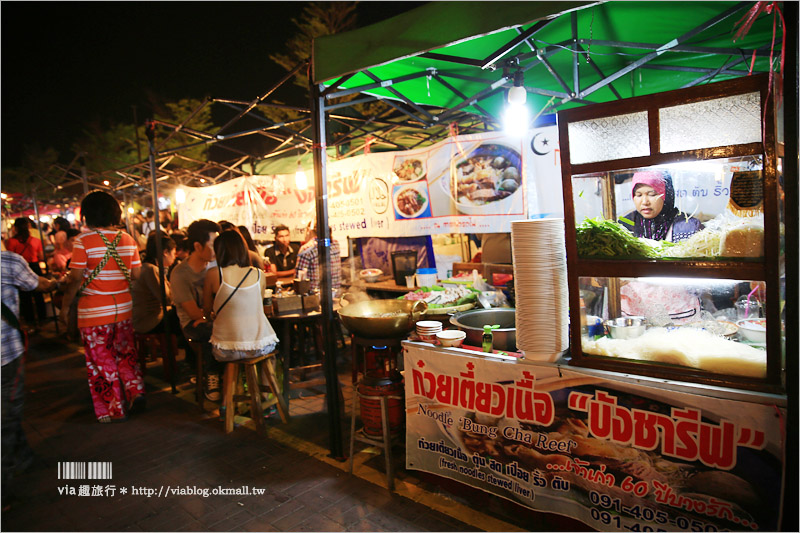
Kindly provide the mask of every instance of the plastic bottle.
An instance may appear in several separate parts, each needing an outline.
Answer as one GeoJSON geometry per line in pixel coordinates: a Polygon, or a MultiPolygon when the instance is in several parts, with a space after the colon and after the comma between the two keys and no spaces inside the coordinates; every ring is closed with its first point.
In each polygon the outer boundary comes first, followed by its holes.
{"type": "Polygon", "coordinates": [[[276,287],[274,295],[276,297],[282,297],[282,284],[281,280],[276,282],[276,287]]]}
{"type": "Polygon", "coordinates": [[[493,335],[492,330],[501,328],[499,325],[483,325],[484,331],[482,338],[482,351],[484,352],[491,353],[493,350],[493,335]]]}

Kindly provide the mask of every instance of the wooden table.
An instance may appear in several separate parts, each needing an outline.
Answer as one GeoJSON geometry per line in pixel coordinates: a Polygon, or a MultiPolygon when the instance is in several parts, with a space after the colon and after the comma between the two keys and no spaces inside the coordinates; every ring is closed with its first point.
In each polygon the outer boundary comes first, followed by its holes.
{"type": "MultiPolygon", "coordinates": [[[[280,341],[279,346],[279,356],[282,362],[283,370],[283,395],[288,403],[289,397],[289,391],[293,389],[306,388],[326,384],[325,376],[306,380],[305,375],[308,371],[321,370],[325,349],[322,334],[322,326],[323,314],[319,311],[306,312],[293,312],[268,315],[268,320],[274,325],[280,341]],[[291,367],[291,328],[295,325],[301,326],[312,325],[315,347],[320,362],[306,365],[301,355],[300,366],[291,367]],[[301,373],[302,377],[298,382],[290,380],[292,372],[301,373]]],[[[336,356],[335,352],[332,356],[336,356]]]]}
{"type": "Polygon", "coordinates": [[[266,285],[269,288],[275,288],[278,281],[282,282],[282,287],[287,288],[292,286],[294,280],[294,276],[277,277],[277,275],[270,273],[266,274],[265,273],[266,285]]]}

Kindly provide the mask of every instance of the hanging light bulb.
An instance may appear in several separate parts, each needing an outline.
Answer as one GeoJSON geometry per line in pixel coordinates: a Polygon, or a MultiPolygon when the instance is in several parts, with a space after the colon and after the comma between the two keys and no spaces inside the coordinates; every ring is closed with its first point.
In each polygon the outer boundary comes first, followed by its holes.
{"type": "Polygon", "coordinates": [[[128,211],[129,214],[134,214],[135,211],[133,207],[128,207],[127,211],[128,211]]]}
{"type": "Polygon", "coordinates": [[[517,70],[514,74],[513,79],[513,86],[508,93],[508,103],[512,106],[522,106],[525,104],[527,97],[527,92],[524,86],[524,78],[521,70],[517,70]]]}
{"type": "Polygon", "coordinates": [[[306,190],[308,186],[308,180],[306,174],[302,168],[301,163],[298,159],[296,175],[295,173],[296,186],[298,190],[306,190]]]}
{"type": "Polygon", "coordinates": [[[513,137],[521,137],[526,133],[529,127],[529,122],[528,109],[526,105],[527,93],[524,87],[524,80],[522,70],[517,70],[513,76],[513,87],[509,89],[507,99],[508,103],[505,107],[503,115],[503,128],[506,133],[513,137]]]}

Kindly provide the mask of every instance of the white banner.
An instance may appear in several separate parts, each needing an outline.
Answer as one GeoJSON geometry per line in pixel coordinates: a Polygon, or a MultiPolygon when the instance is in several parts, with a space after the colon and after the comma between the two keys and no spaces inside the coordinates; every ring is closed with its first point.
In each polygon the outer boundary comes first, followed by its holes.
{"type": "MultiPolygon", "coordinates": [[[[329,223],[337,239],[365,237],[395,237],[453,233],[510,232],[510,222],[526,218],[563,217],[557,127],[551,126],[530,131],[525,138],[513,140],[498,132],[455,137],[426,148],[409,151],[371,154],[329,162],[327,192],[329,223]]],[[[273,226],[284,224],[290,228],[293,240],[303,238],[302,230],[315,215],[315,195],[313,184],[306,190],[297,190],[294,174],[238,178],[215,186],[185,189],[186,200],[178,209],[182,227],[197,219],[225,220],[249,227],[254,240],[271,240],[273,226]]]]}

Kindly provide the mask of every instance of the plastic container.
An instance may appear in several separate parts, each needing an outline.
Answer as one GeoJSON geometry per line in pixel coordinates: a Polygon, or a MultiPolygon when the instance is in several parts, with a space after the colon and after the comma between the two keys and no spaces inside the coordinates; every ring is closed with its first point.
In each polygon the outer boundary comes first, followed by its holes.
{"type": "Polygon", "coordinates": [[[429,287],[436,284],[437,278],[437,268],[421,268],[417,270],[416,276],[417,286],[423,287],[429,287]]]}

